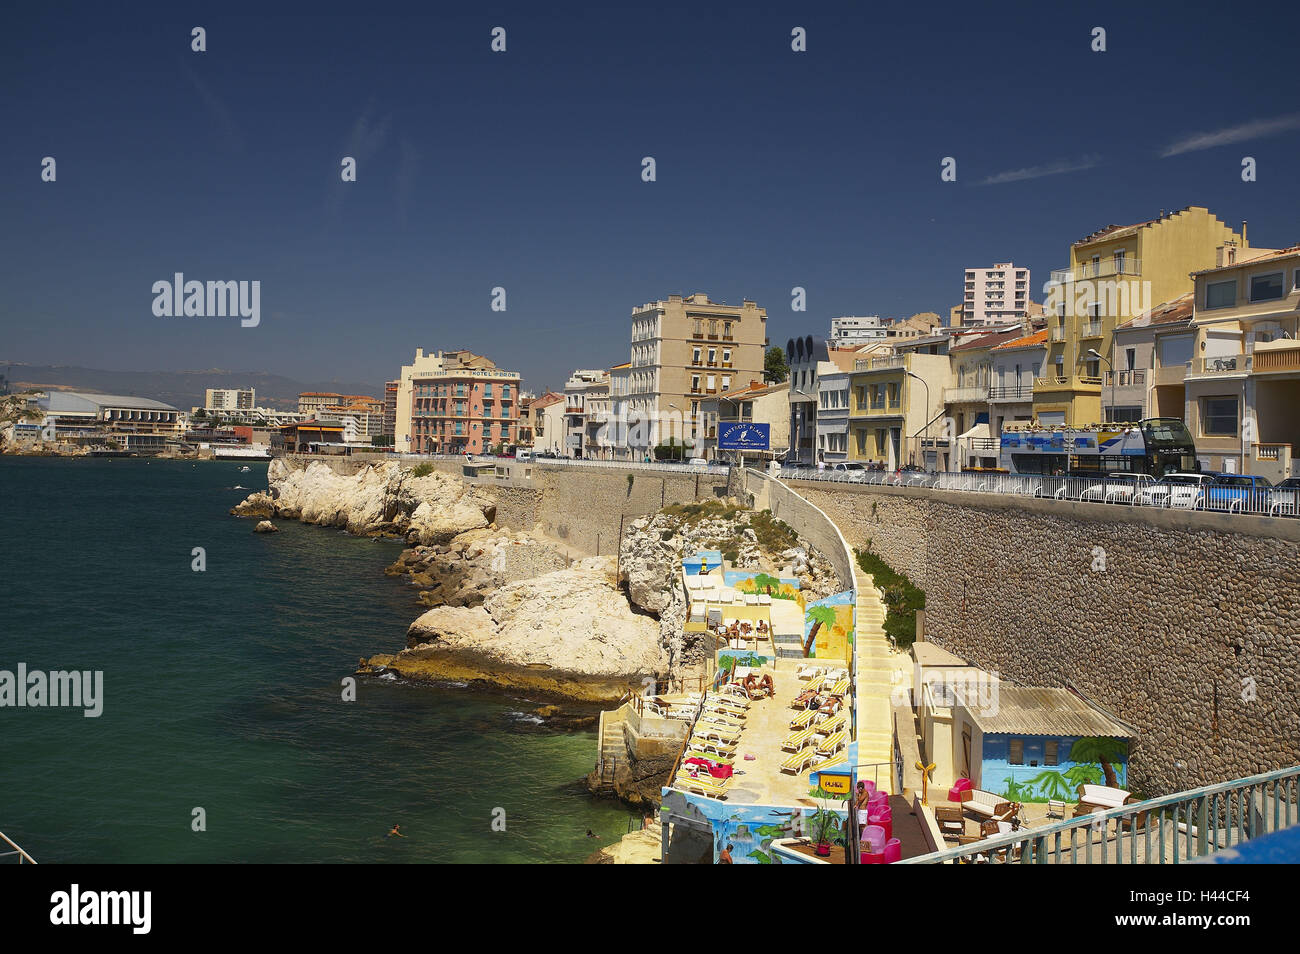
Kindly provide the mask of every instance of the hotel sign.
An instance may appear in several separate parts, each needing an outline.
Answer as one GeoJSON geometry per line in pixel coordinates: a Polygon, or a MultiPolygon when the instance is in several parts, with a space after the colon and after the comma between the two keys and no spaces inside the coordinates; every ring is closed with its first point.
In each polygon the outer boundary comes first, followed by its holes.
{"type": "Polygon", "coordinates": [[[718,450],[768,450],[770,446],[770,424],[760,424],[745,422],[727,422],[718,424],[718,450]]]}

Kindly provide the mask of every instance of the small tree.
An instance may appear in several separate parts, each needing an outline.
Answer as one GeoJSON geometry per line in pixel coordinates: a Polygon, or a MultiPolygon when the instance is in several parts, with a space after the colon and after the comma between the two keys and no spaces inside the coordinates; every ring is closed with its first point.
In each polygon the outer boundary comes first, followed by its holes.
{"type": "Polygon", "coordinates": [[[785,354],[782,348],[778,346],[772,346],[765,352],[764,375],[765,380],[774,383],[781,383],[787,380],[789,375],[789,365],[785,354]]]}

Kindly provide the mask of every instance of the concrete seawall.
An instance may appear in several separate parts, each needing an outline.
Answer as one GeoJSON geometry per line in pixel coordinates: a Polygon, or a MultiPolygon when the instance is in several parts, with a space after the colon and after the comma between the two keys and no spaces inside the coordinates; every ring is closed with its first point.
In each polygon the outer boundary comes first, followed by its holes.
{"type": "Polygon", "coordinates": [[[868,547],[927,591],[927,630],[948,648],[1022,683],[1073,687],[1142,730],[1133,750],[1131,785],[1145,792],[1167,792],[1300,763],[1300,521],[899,488],[828,486],[794,480],[789,485],[832,517],[853,547],[868,547]]]}

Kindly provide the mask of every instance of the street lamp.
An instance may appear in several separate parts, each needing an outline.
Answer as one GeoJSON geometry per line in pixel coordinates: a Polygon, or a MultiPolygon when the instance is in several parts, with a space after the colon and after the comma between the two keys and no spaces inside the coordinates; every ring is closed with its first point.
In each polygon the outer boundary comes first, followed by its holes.
{"type": "MultiPolygon", "coordinates": [[[[1115,376],[1112,362],[1096,350],[1090,348],[1086,353],[1102,361],[1106,362],[1111,378],[1111,414],[1113,419],[1115,412],[1115,376]]],[[[1103,420],[1105,416],[1103,413],[1103,420]]]]}
{"type": "MultiPolygon", "coordinates": [[[[928,382],[920,376],[909,370],[905,370],[906,377],[916,378],[924,387],[926,396],[924,417],[922,455],[924,460],[924,441],[928,434],[928,429],[930,421],[928,412],[929,410],[929,400],[928,382]]],[[[936,461],[937,459],[937,449],[936,451],[936,461]]]]}

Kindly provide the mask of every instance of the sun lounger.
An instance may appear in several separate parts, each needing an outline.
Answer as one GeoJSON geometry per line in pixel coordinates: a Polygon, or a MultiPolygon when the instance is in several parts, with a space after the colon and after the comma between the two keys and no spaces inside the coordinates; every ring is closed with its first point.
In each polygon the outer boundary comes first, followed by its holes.
{"type": "Polygon", "coordinates": [[[770,605],[772,601],[771,595],[767,594],[760,594],[758,598],[758,603],[761,605],[770,605]]]}
{"type": "Polygon", "coordinates": [[[842,678],[837,682],[832,687],[829,691],[830,695],[843,697],[848,692],[850,685],[850,681],[847,676],[842,678]]]}
{"type": "Polygon", "coordinates": [[[706,724],[702,726],[697,725],[693,737],[709,740],[717,739],[717,740],[734,744],[738,742],[740,733],[740,727],[732,725],[722,726],[706,724]]]}
{"type": "Polygon", "coordinates": [[[724,757],[734,756],[736,749],[736,744],[692,736],[688,743],[688,747],[708,752],[712,752],[724,757]]]}
{"type": "Polygon", "coordinates": [[[833,755],[845,746],[845,733],[842,731],[837,731],[825,738],[816,748],[818,754],[828,756],[833,755]]]}
{"type": "Polygon", "coordinates": [[[817,710],[805,710],[791,720],[790,725],[791,729],[802,729],[811,725],[817,714],[817,710]]]}
{"type": "Polygon", "coordinates": [[[745,598],[745,603],[748,605],[759,605],[759,599],[757,594],[747,594],[745,598]]]}
{"type": "Polygon", "coordinates": [[[782,763],[780,771],[798,774],[808,767],[817,758],[813,746],[808,746],[793,754],[782,763]]]}
{"type": "Polygon", "coordinates": [[[674,782],[674,787],[680,790],[704,795],[713,798],[724,799],[730,784],[730,779],[726,779],[720,783],[714,780],[697,777],[684,776],[679,775],[674,782]]]}
{"type": "Polygon", "coordinates": [[[712,752],[707,753],[701,750],[688,748],[682,759],[683,763],[692,758],[698,758],[705,759],[719,764],[728,765],[734,764],[734,758],[722,755],[712,752]]]}
{"type": "Polygon", "coordinates": [[[840,752],[817,763],[812,766],[812,771],[821,771],[847,762],[847,751],[841,750],[840,752]]]}
{"type": "Polygon", "coordinates": [[[802,749],[810,743],[817,730],[815,726],[810,726],[804,729],[795,731],[790,734],[782,744],[782,750],[790,752],[796,752],[802,749]]]}
{"type": "Polygon", "coordinates": [[[842,729],[845,725],[847,721],[846,716],[842,711],[813,726],[817,732],[827,734],[834,733],[842,729]]]}

